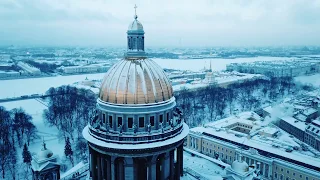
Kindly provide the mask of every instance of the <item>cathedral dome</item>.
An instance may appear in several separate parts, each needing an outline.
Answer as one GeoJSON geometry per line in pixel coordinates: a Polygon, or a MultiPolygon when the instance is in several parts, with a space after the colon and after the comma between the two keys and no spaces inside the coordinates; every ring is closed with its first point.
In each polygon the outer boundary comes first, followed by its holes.
{"type": "Polygon", "coordinates": [[[168,100],[173,97],[173,92],[171,84],[168,78],[160,66],[153,61],[149,59],[134,59],[136,60],[123,59],[110,68],[106,74],[103,80],[100,88],[99,97],[101,101],[109,103],[120,104],[151,104],[163,102],[168,100]]]}
{"type": "Polygon", "coordinates": [[[137,16],[135,14],[135,20],[131,23],[129,24],[128,31],[143,31],[143,27],[141,23],[137,20],[137,16]]]}

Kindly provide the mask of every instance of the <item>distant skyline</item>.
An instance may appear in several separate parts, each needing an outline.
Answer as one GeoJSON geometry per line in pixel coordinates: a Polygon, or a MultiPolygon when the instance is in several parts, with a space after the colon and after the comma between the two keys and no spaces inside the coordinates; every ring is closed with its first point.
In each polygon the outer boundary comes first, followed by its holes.
{"type": "Polygon", "coordinates": [[[128,0],[113,1],[107,0],[0,0],[0,46],[6,45],[57,46],[126,46],[126,33],[129,23],[133,21],[134,11],[134,5],[137,5],[138,20],[143,24],[146,38],[146,46],[154,47],[158,46],[162,47],[207,46],[262,46],[301,45],[320,45],[320,0],[196,0],[176,0],[172,1],[168,0],[159,1],[153,0],[138,0],[134,1],[128,0]]]}

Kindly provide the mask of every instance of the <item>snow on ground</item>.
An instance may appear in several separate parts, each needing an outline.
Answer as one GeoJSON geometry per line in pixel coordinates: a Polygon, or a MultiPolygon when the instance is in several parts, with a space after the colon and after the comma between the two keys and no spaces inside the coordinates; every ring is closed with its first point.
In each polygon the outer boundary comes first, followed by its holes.
{"type": "Polygon", "coordinates": [[[204,68],[204,66],[209,69],[210,63],[211,60],[211,66],[213,71],[219,71],[224,70],[226,69],[226,65],[232,63],[252,62],[259,61],[268,61],[285,60],[289,60],[294,58],[282,57],[249,57],[247,58],[226,59],[221,58],[203,59],[168,59],[152,58],[152,61],[153,60],[163,68],[166,68],[184,70],[199,71],[199,70],[204,68]]]}
{"type": "Polygon", "coordinates": [[[306,76],[308,75],[302,76],[300,76],[293,78],[297,81],[302,83],[303,84],[311,84],[316,87],[319,87],[320,85],[320,73],[312,75],[306,76]]]}
{"type": "Polygon", "coordinates": [[[98,73],[96,74],[87,74],[79,75],[63,76],[49,77],[39,78],[21,79],[5,80],[1,80],[0,87],[0,98],[17,97],[24,95],[38,94],[42,94],[46,92],[50,87],[58,87],[64,85],[72,84],[76,82],[85,80],[87,76],[88,80],[95,79],[102,79],[105,73],[98,73]]]}
{"type": "MultiPolygon", "coordinates": [[[[38,134],[41,138],[41,139],[34,140],[36,141],[30,143],[29,150],[32,153],[37,153],[41,150],[42,146],[42,136],[45,139],[46,145],[48,149],[49,149],[55,154],[59,155],[60,159],[64,154],[64,141],[59,141],[58,136],[57,137],[58,132],[57,128],[53,127],[50,127],[46,125],[45,124],[42,117],[43,110],[47,108],[45,105],[39,102],[35,99],[30,99],[28,100],[14,101],[10,102],[0,103],[0,106],[4,106],[7,110],[10,110],[14,108],[19,108],[19,107],[23,108],[26,112],[32,116],[34,125],[35,125],[38,131],[38,134]]],[[[17,157],[21,158],[20,152],[17,157]]]]}
{"type": "Polygon", "coordinates": [[[224,174],[224,170],[216,164],[206,159],[199,157],[195,156],[191,156],[191,154],[185,151],[184,152],[183,162],[184,164],[184,169],[188,170],[189,169],[190,169],[198,174],[199,174],[205,178],[209,179],[213,179],[217,180],[222,179],[221,175],[224,174]]]}

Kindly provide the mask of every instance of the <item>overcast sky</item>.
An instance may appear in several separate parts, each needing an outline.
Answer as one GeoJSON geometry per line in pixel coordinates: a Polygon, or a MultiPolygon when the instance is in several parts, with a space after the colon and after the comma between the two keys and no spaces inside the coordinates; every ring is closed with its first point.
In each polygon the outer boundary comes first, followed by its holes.
{"type": "Polygon", "coordinates": [[[320,0],[191,0],[86,0],[0,0],[0,45],[20,45],[75,46],[126,46],[126,33],[129,23],[133,21],[134,9],[134,4],[137,4],[138,19],[144,27],[147,46],[243,46],[296,45],[320,45],[320,0]]]}

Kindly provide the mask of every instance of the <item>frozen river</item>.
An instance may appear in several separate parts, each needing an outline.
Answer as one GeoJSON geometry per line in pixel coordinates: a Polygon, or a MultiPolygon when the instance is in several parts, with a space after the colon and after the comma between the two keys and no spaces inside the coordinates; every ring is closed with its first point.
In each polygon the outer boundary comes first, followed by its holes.
{"type": "Polygon", "coordinates": [[[49,77],[41,78],[19,79],[11,80],[1,80],[0,83],[0,98],[17,97],[24,95],[38,94],[42,94],[46,92],[50,87],[58,87],[64,85],[72,84],[76,82],[85,80],[86,78],[91,79],[102,79],[104,74],[105,73],[99,73],[97,74],[86,74],[82,75],[62,76],[49,77]]]}
{"type": "MultiPolygon", "coordinates": [[[[89,74],[66,76],[62,76],[39,78],[22,79],[8,80],[0,80],[0,98],[17,97],[24,95],[39,94],[45,93],[50,87],[57,87],[63,85],[72,84],[76,82],[82,81],[86,79],[86,76],[90,80],[95,79],[99,80],[103,78],[104,73],[100,73],[96,74],[89,74]]],[[[206,66],[208,69],[211,60],[212,70],[216,71],[225,70],[227,64],[235,62],[243,62],[266,61],[287,60],[291,58],[275,57],[255,57],[251,58],[224,59],[156,59],[152,59],[157,63],[164,68],[198,71],[206,66]]]]}

